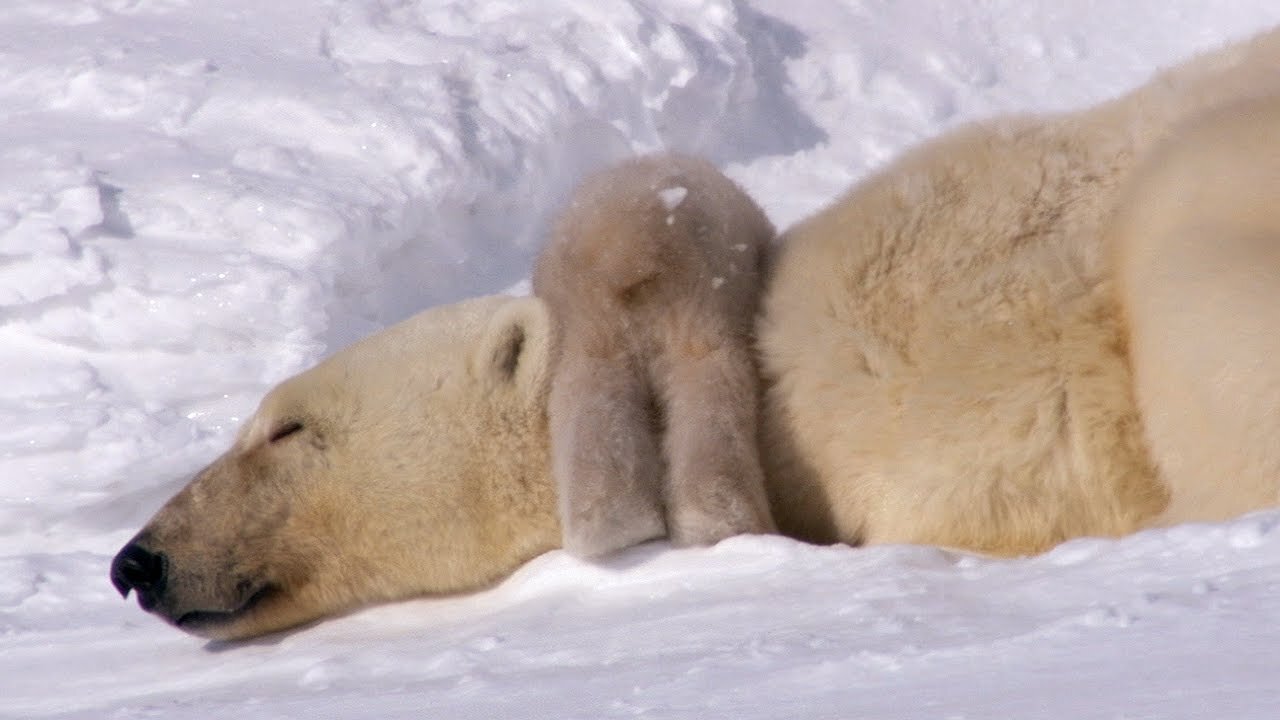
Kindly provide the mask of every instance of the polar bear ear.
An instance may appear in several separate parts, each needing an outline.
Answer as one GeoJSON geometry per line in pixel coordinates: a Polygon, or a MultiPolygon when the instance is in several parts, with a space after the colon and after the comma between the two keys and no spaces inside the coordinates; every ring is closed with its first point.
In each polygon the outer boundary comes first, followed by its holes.
{"type": "Polygon", "coordinates": [[[539,397],[546,388],[550,337],[550,325],[548,312],[543,301],[533,296],[511,300],[503,304],[489,320],[473,359],[473,366],[477,376],[497,386],[511,386],[531,398],[539,397]]]}

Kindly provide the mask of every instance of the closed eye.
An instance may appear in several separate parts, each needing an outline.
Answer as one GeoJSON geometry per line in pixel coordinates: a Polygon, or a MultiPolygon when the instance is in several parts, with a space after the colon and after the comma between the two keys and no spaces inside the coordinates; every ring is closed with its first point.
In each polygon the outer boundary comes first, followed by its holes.
{"type": "Polygon", "coordinates": [[[287,438],[299,432],[305,428],[300,421],[289,421],[277,427],[270,437],[269,442],[274,444],[287,438]]]}

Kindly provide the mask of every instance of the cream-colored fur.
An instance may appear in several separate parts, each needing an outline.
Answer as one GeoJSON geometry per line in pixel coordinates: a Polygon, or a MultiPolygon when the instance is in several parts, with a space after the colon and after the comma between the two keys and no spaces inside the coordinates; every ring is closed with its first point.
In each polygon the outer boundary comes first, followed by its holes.
{"type": "Polygon", "coordinates": [[[741,189],[706,161],[677,154],[637,158],[591,176],[575,193],[538,260],[533,277],[534,293],[546,300],[554,328],[549,410],[552,456],[565,548],[584,556],[598,556],[665,534],[677,544],[709,544],[736,534],[773,532],[757,448],[758,383],[752,348],[754,323],[764,280],[759,269],[775,231],[761,210],[741,189]]]}
{"type": "Polygon", "coordinates": [[[1280,95],[1230,105],[1192,123],[1146,162],[1126,194],[1108,239],[1117,251],[1120,294],[1126,311],[1136,394],[1152,455],[1171,500],[1159,523],[1222,519],[1278,502],[1280,490],[1280,99],[1280,95]]]}
{"type": "MultiPolygon", "coordinates": [[[[1238,510],[1259,506],[1259,492],[1222,484],[1210,467],[1239,468],[1237,459],[1211,453],[1179,484],[1158,472],[1175,458],[1148,452],[1143,420],[1184,410],[1172,401],[1190,385],[1216,381],[1182,372],[1176,388],[1150,389],[1141,415],[1129,366],[1129,333],[1116,298],[1113,249],[1104,245],[1104,226],[1138,162],[1160,144],[1198,141],[1179,128],[1224,103],[1280,92],[1280,34],[1273,32],[1162,74],[1144,88],[1096,108],[1057,116],[1006,118],[962,129],[917,149],[785,234],[759,330],[766,392],[764,450],[776,518],[783,532],[824,541],[929,543],[1003,554],[1034,553],[1072,536],[1123,534],[1165,518],[1202,517],[1179,497],[1189,484],[1221,497],[1214,505],[1238,510]]],[[[1203,317],[1183,330],[1221,344],[1241,322],[1238,310],[1172,282],[1163,291],[1204,307],[1203,317]]],[[[1255,392],[1275,390],[1275,374],[1256,366],[1256,374],[1239,372],[1236,393],[1222,398],[1224,410],[1255,392]]],[[[1159,386],[1161,352],[1135,353],[1136,373],[1159,386]]],[[[1165,447],[1196,445],[1193,420],[1177,420],[1183,431],[1165,447]]],[[[1275,420],[1253,432],[1260,439],[1280,432],[1275,420]]],[[[1127,243],[1146,232],[1140,224],[1124,235],[1127,243]]],[[[1150,315],[1174,310],[1171,299],[1150,315]]],[[[1265,313],[1258,293],[1252,311],[1265,313]]],[[[1276,477],[1267,480],[1274,501],[1276,477]]],[[[1266,324],[1257,313],[1247,323],[1266,324]]]]}
{"type": "Polygon", "coordinates": [[[495,581],[527,560],[561,544],[549,467],[545,413],[548,322],[542,303],[534,299],[484,298],[428,311],[354,345],[270,391],[231,447],[158,512],[131,544],[163,555],[167,573],[161,588],[138,592],[140,601],[182,630],[213,638],[245,637],[279,629],[370,602],[471,590],[495,581]]]}
{"type": "MultiPolygon", "coordinates": [[[[782,532],[809,541],[932,543],[992,553],[1033,553],[1072,536],[1121,533],[1163,523],[1216,518],[1276,503],[1280,448],[1280,344],[1270,324],[1280,305],[1280,224],[1276,196],[1280,31],[1194,60],[1123,97],[1082,113],[998,120],[957,131],[910,153],[784,236],[757,325],[763,388],[761,455],[772,512],[782,532]]],[[[216,637],[242,637],[285,627],[368,602],[478,588],[560,541],[547,423],[551,328],[544,305],[537,299],[490,298],[431,310],[348,349],[272,391],[233,447],[160,511],[112,566],[117,586],[146,596],[144,605],[188,630],[216,637]]]]}

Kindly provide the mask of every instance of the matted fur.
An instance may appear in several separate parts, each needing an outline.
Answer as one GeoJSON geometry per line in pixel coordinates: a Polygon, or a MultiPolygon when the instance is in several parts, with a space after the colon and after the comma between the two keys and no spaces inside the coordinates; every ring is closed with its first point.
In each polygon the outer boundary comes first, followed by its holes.
{"type": "Polygon", "coordinates": [[[670,154],[633,159],[588,178],[574,195],[538,259],[533,278],[534,292],[547,302],[554,330],[549,407],[552,459],[565,546],[579,555],[596,556],[665,534],[677,544],[707,544],[735,534],[773,532],[757,449],[758,383],[753,357],[753,327],[763,285],[762,263],[775,231],[759,207],[736,185],[705,160],[670,154]]]}
{"type": "MultiPolygon", "coordinates": [[[[1280,302],[1280,159],[1280,31],[1197,58],[1123,97],[1079,113],[998,120],[964,128],[908,154],[784,236],[758,323],[763,387],[761,456],[771,511],[783,533],[809,542],[930,542],[990,553],[1031,554],[1072,536],[1118,534],[1153,525],[1221,517],[1276,504],[1280,471],[1280,342],[1274,328],[1280,302]]],[[[265,633],[373,601],[480,588],[561,541],[547,421],[551,330],[545,303],[537,299],[490,298],[432,309],[356,345],[272,390],[235,444],[147,523],[136,541],[167,559],[170,580],[153,611],[191,631],[223,638],[265,633]]]]}

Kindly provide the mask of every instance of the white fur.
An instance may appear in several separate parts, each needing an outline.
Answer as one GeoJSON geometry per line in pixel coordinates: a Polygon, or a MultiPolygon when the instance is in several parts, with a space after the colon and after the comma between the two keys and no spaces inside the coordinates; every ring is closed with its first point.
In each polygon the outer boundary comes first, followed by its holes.
{"type": "Polygon", "coordinates": [[[1280,95],[1231,105],[1196,121],[1151,157],[1127,193],[1110,238],[1116,247],[1138,398],[1152,454],[1172,497],[1160,523],[1223,519],[1276,502],[1280,480],[1280,95]]]}
{"type": "MultiPolygon", "coordinates": [[[[1225,444],[1209,451],[1177,482],[1166,471],[1208,441],[1177,396],[1223,379],[1188,369],[1174,377],[1159,368],[1164,352],[1128,352],[1130,333],[1117,298],[1106,222],[1128,186],[1146,181],[1133,168],[1160,145],[1205,142],[1183,125],[1221,106],[1280,91],[1280,34],[1275,33],[1192,61],[1120,99],[1089,110],[1057,116],[1006,118],[962,129],[913,151],[821,212],[786,232],[760,329],[767,394],[764,454],[779,523],[785,532],[820,540],[931,543],[1008,554],[1035,552],[1077,535],[1120,534],[1164,520],[1221,517],[1223,509],[1241,510],[1275,500],[1275,473],[1258,488],[1223,485],[1215,468],[1237,470],[1242,462],[1225,444]],[[1157,428],[1166,413],[1182,431],[1150,449],[1145,427],[1157,428]],[[1151,384],[1141,408],[1135,400],[1130,361],[1151,384]],[[785,500],[798,495],[808,500],[798,508],[785,500]]],[[[1221,345],[1251,327],[1265,326],[1279,299],[1262,280],[1231,307],[1182,279],[1133,287],[1136,294],[1158,286],[1165,299],[1129,300],[1146,317],[1177,317],[1174,304],[1202,304],[1201,317],[1181,323],[1179,343],[1221,345]]],[[[1273,390],[1280,372],[1236,362],[1232,391],[1219,396],[1224,414],[1249,408],[1273,390]]],[[[1121,241],[1164,253],[1162,212],[1150,211],[1129,228],[1121,241]]],[[[1268,446],[1280,432],[1276,418],[1255,410],[1239,417],[1233,428],[1268,446]]],[[[1259,260],[1225,248],[1197,246],[1197,252],[1244,272],[1259,260]]],[[[1222,170],[1254,183],[1255,160],[1238,153],[1222,170]]],[[[1254,211],[1224,194],[1220,211],[1231,219],[1254,211]]],[[[1200,206],[1171,218],[1181,226],[1195,222],[1200,206]]],[[[1175,268],[1186,270],[1192,262],[1170,259],[1175,268]]]]}

